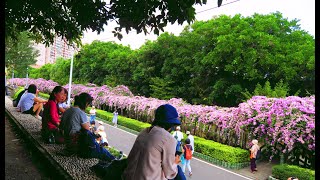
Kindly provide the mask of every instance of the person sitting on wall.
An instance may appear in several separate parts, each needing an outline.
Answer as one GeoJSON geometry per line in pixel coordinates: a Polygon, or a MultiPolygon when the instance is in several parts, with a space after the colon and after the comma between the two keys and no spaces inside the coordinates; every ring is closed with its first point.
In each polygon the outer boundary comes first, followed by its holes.
{"type": "Polygon", "coordinates": [[[43,118],[39,115],[43,107],[44,103],[48,102],[47,101],[37,97],[36,95],[37,93],[37,86],[34,84],[30,84],[28,88],[26,93],[22,95],[17,107],[22,113],[27,114],[35,115],[36,118],[40,120],[43,118]]]}
{"type": "Polygon", "coordinates": [[[59,143],[63,143],[63,139],[62,134],[59,128],[60,122],[58,104],[59,102],[63,102],[65,99],[65,97],[68,93],[66,89],[61,86],[56,86],[52,91],[49,98],[48,102],[45,104],[44,109],[42,123],[42,136],[46,142],[51,143],[55,143],[55,142],[59,143]],[[55,139],[50,139],[50,138],[54,138],[55,139]]]}
{"type": "Polygon", "coordinates": [[[91,103],[93,99],[88,93],[82,93],[79,95],[75,96],[75,99],[74,106],[67,109],[63,114],[61,120],[60,126],[63,131],[66,146],[65,149],[66,153],[72,155],[77,153],[78,151],[78,142],[81,128],[82,129],[90,130],[90,127],[85,110],[91,103]]]}

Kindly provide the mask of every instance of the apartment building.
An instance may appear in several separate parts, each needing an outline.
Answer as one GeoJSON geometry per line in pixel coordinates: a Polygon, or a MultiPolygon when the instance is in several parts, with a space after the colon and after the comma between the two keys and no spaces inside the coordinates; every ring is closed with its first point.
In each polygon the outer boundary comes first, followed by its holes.
{"type": "Polygon", "coordinates": [[[73,47],[69,46],[68,45],[66,40],[56,36],[54,39],[54,43],[48,47],[45,47],[45,44],[35,44],[34,47],[39,50],[39,54],[41,54],[37,57],[37,61],[34,67],[40,67],[43,65],[50,63],[54,63],[58,57],[69,58],[71,58],[74,53],[76,53],[76,51],[73,47]]]}

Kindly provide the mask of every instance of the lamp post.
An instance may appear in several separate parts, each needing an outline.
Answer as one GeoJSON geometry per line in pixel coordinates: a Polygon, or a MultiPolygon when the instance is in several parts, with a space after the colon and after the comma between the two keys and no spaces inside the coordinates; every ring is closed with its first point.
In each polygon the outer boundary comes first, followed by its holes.
{"type": "Polygon", "coordinates": [[[72,54],[70,68],[69,82],[68,95],[67,105],[70,107],[71,105],[70,99],[71,95],[72,77],[73,65],[73,61],[74,51],[72,54]]]}
{"type": "Polygon", "coordinates": [[[26,89],[28,86],[28,66],[27,68],[26,81],[26,89]]]}

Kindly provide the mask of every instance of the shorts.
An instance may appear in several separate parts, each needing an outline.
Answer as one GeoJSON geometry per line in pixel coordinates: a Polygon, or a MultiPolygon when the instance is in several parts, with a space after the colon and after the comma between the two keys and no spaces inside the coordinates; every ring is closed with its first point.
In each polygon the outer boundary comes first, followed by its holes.
{"type": "Polygon", "coordinates": [[[34,107],[33,106],[28,110],[23,112],[24,114],[28,114],[35,115],[36,114],[33,110],[34,107]]]}

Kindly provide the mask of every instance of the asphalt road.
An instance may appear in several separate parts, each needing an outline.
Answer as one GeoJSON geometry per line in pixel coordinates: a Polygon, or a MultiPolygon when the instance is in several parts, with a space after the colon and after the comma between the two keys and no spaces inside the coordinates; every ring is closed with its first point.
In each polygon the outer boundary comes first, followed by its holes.
{"type": "MultiPolygon", "coordinates": [[[[252,179],[244,176],[222,168],[208,163],[194,157],[191,161],[191,166],[193,175],[190,177],[187,176],[187,179],[200,180],[207,180],[211,179],[224,180],[247,180],[252,179]]],[[[108,141],[110,146],[114,147],[119,150],[123,151],[124,155],[128,155],[130,151],[137,136],[134,134],[130,133],[118,128],[112,126],[108,124],[104,123],[105,129],[107,136],[108,141]]],[[[98,126],[97,119],[96,121],[96,125],[98,126]]]]}

